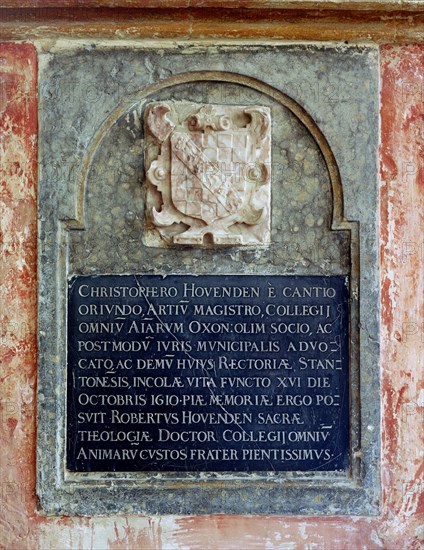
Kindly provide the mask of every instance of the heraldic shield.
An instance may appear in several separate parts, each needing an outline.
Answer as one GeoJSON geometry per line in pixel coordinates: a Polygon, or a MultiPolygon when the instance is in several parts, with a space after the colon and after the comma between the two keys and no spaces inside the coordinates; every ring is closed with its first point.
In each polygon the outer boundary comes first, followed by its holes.
{"type": "Polygon", "coordinates": [[[165,244],[195,245],[202,246],[209,244],[224,246],[269,244],[270,192],[270,172],[271,124],[270,109],[266,107],[199,104],[184,102],[161,102],[149,104],[146,109],[145,120],[146,149],[145,154],[148,187],[146,205],[148,219],[158,230],[165,244]],[[212,238],[205,239],[206,234],[212,238]]]}

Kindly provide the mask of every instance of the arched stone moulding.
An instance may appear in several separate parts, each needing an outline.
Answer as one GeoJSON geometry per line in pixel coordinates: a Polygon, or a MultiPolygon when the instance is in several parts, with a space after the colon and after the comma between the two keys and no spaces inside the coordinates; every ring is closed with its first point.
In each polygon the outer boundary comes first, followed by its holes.
{"type": "Polygon", "coordinates": [[[138,93],[124,99],[105,121],[94,137],[85,156],[77,184],[76,216],[74,220],[67,220],[62,223],[65,230],[85,230],[85,197],[88,173],[97,150],[104,138],[119,118],[139,104],[146,102],[157,93],[173,86],[195,82],[225,82],[250,88],[270,97],[291,111],[311,134],[323,156],[331,184],[332,198],[332,210],[331,231],[348,231],[350,235],[350,253],[351,257],[349,282],[351,299],[350,330],[351,349],[350,361],[351,429],[351,475],[358,481],[360,474],[360,456],[359,371],[358,354],[353,351],[359,349],[358,317],[359,277],[359,223],[344,219],[343,196],[343,186],[335,157],[326,138],[309,113],[297,102],[281,91],[257,79],[237,73],[222,71],[192,71],[178,74],[147,87],[138,93]]]}
{"type": "Polygon", "coordinates": [[[343,191],[340,175],[334,155],[325,137],[313,119],[300,104],[281,91],[252,77],[235,73],[222,71],[195,71],[193,72],[181,73],[149,86],[135,95],[125,99],[105,121],[92,140],[84,160],[78,180],[76,213],[75,220],[66,221],[69,229],[84,229],[84,201],[87,176],[95,154],[102,140],[116,121],[129,110],[129,102],[133,100],[133,106],[145,101],[156,93],[173,86],[193,82],[224,82],[241,85],[250,88],[270,97],[289,109],[301,122],[314,138],[324,158],[329,174],[333,197],[333,212],[331,230],[352,230],[354,223],[345,220],[343,214],[343,191]]]}

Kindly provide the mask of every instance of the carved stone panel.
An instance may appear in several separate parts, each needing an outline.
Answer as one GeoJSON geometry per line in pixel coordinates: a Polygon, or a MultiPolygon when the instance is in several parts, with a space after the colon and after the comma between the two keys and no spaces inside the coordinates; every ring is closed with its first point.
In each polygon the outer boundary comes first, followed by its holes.
{"type": "Polygon", "coordinates": [[[167,244],[192,245],[212,244],[216,246],[237,245],[269,245],[270,235],[271,127],[270,109],[266,107],[199,104],[184,102],[161,102],[148,105],[145,114],[145,127],[146,143],[145,150],[147,182],[146,216],[149,223],[144,242],[153,246],[163,246],[167,244]]]}
{"type": "Polygon", "coordinates": [[[40,57],[39,315],[38,494],[44,512],[87,515],[117,513],[378,514],[378,311],[377,180],[378,76],[376,51],[369,47],[323,48],[318,46],[244,45],[151,46],[140,42],[128,48],[109,44],[93,49],[63,45],[40,57]]]}

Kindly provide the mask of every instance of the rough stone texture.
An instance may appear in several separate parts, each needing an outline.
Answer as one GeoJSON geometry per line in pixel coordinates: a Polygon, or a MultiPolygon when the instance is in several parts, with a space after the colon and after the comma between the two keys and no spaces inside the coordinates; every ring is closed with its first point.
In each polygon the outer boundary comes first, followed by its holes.
{"type": "MultiPolygon", "coordinates": [[[[41,65],[49,64],[42,73],[41,91],[43,142],[41,174],[44,180],[68,186],[58,205],[61,219],[73,219],[75,215],[75,181],[79,177],[84,156],[94,135],[120,101],[124,101],[123,111],[98,148],[88,178],[87,193],[88,231],[72,236],[71,257],[76,272],[111,272],[123,249],[130,247],[126,262],[128,271],[140,270],[153,264],[172,265],[172,251],[158,251],[156,256],[139,246],[139,231],[144,218],[143,193],[140,185],[143,168],[143,137],[140,125],[138,90],[179,72],[206,68],[239,72],[253,49],[213,48],[208,54],[200,47],[188,48],[182,57],[177,49],[151,50],[145,53],[132,50],[94,51],[89,47],[74,55],[61,51],[55,56],[42,56],[41,65]],[[133,197],[132,209],[127,212],[128,196],[133,197]]],[[[318,48],[314,51],[288,46],[281,61],[279,48],[263,48],[256,53],[254,62],[243,68],[243,72],[275,85],[299,101],[316,121],[328,140],[340,166],[345,195],[345,214],[347,219],[360,219],[369,227],[375,227],[375,213],[365,205],[375,200],[374,189],[366,196],[350,182],[372,181],[376,172],[376,163],[366,144],[376,141],[376,127],[368,125],[368,112],[376,112],[362,98],[376,90],[376,74],[362,74],[362,66],[375,63],[375,51],[354,48],[349,58],[333,49],[334,70],[325,62],[326,48],[318,48]],[[353,93],[359,80],[363,87],[353,93]],[[313,58],[315,66],[305,71],[313,58]],[[326,64],[328,71],[324,79],[322,71],[326,64]]],[[[235,271],[243,270],[246,263],[252,267],[285,263],[289,272],[307,272],[312,268],[320,272],[336,272],[341,262],[339,241],[344,235],[328,233],[330,189],[325,181],[325,169],[313,141],[291,114],[276,108],[275,101],[268,97],[268,103],[274,107],[273,131],[278,133],[272,161],[273,180],[284,189],[282,194],[274,184],[272,239],[279,246],[266,252],[236,252],[229,258],[235,271]],[[287,204],[291,207],[290,217],[286,215],[287,204]]],[[[255,105],[265,98],[256,91],[231,84],[211,83],[190,85],[189,95],[197,100],[219,103],[223,100],[255,105]]],[[[208,269],[205,259],[210,254],[197,251],[187,257],[185,267],[198,267],[199,261],[208,269]]],[[[188,94],[185,86],[174,86],[172,99],[186,99],[188,94]]],[[[55,191],[48,190],[46,198],[51,206],[56,202],[55,191]]],[[[169,98],[169,91],[155,93],[155,99],[169,98]]],[[[371,251],[365,255],[371,260],[377,256],[371,251]]],[[[364,238],[360,248],[369,246],[364,238]]]]}
{"type": "MultiPolygon", "coordinates": [[[[375,211],[366,205],[376,200],[372,184],[366,196],[356,182],[374,182],[376,163],[367,143],[375,143],[377,127],[369,125],[368,118],[376,110],[363,99],[376,93],[377,85],[375,68],[375,50],[352,48],[348,57],[343,50],[321,48],[307,49],[291,46],[284,48],[210,48],[207,53],[202,47],[188,47],[180,56],[179,49],[152,49],[145,53],[135,50],[94,51],[90,45],[76,55],[64,51],[42,56],[41,98],[43,142],[41,174],[44,180],[57,183],[47,193],[46,202],[53,206],[56,200],[54,188],[68,185],[59,204],[60,219],[73,219],[75,215],[75,183],[80,174],[83,158],[93,136],[120,101],[124,102],[122,112],[98,148],[88,179],[86,203],[88,216],[87,231],[73,235],[70,253],[75,272],[111,272],[123,247],[131,247],[125,262],[129,272],[152,266],[152,260],[167,270],[172,263],[172,251],[158,251],[156,257],[139,246],[139,234],[144,214],[140,173],[143,169],[143,144],[139,118],[140,101],[136,94],[139,89],[184,70],[209,69],[244,72],[277,86],[302,104],[316,121],[330,143],[340,167],[345,196],[345,217],[352,220],[362,219],[365,227],[376,227],[375,211]],[[243,67],[255,50],[255,61],[243,67]],[[128,196],[133,197],[132,209],[128,211],[128,196]],[[326,61],[329,51],[332,57],[332,62],[326,61]],[[98,237],[100,231],[105,244],[98,237]]],[[[227,256],[236,272],[249,263],[252,270],[285,261],[287,271],[301,273],[315,269],[319,273],[338,272],[347,245],[339,244],[342,234],[328,233],[330,193],[323,163],[310,136],[287,110],[277,109],[271,96],[267,101],[274,106],[274,128],[278,130],[278,143],[273,152],[274,195],[273,200],[273,241],[279,244],[270,259],[269,253],[236,252],[227,256]],[[291,216],[285,215],[289,204],[291,216]],[[322,214],[313,216],[311,209],[322,214]]],[[[199,100],[218,103],[223,100],[255,104],[265,96],[249,88],[210,82],[190,85],[190,94],[199,100]]],[[[183,267],[199,267],[200,259],[206,270],[209,252],[194,251],[183,267]]],[[[376,257],[364,236],[360,247],[372,265],[376,257]]],[[[186,87],[174,86],[173,99],[187,98],[186,87]]],[[[166,90],[155,95],[169,97],[166,90]]]]}
{"type": "Polygon", "coordinates": [[[378,299],[376,154],[377,150],[377,69],[376,48],[270,47],[225,46],[208,48],[201,45],[177,48],[168,44],[165,49],[66,48],[41,56],[40,87],[40,205],[39,320],[39,397],[38,494],[44,511],[87,514],[119,512],[240,513],[376,513],[379,507],[378,442],[365,431],[360,439],[358,426],[361,416],[378,429],[378,403],[371,397],[379,392],[376,364],[378,355],[378,299]],[[176,474],[154,476],[146,473],[70,475],[60,466],[64,461],[66,376],[61,366],[66,363],[65,318],[67,277],[82,273],[148,273],[349,275],[351,287],[351,461],[352,475],[309,472],[301,479],[298,474],[265,475],[249,474],[217,476],[213,473],[180,477],[176,474]],[[143,150],[146,142],[144,131],[145,108],[153,101],[169,103],[182,101],[218,105],[243,105],[250,110],[260,107],[272,117],[271,245],[250,250],[237,247],[209,249],[147,246],[143,237],[145,205],[143,150]],[[360,326],[371,340],[364,347],[358,344],[358,285],[360,281],[360,326]],[[57,447],[59,468],[54,471],[52,458],[43,449],[57,447]],[[299,105],[278,90],[294,94],[299,87],[304,94],[299,105]],[[320,84],[323,73],[331,90],[326,102],[320,84]],[[113,479],[126,485],[104,488],[99,482],[113,479]],[[315,84],[321,93],[298,85],[300,81],[315,84]],[[364,267],[358,281],[358,246],[364,267]],[[349,103],[345,95],[334,96],[336,86],[341,95],[349,85],[349,103]],[[320,128],[334,150],[334,159],[320,128]],[[360,473],[358,458],[364,460],[360,473]],[[297,83],[288,79],[297,74],[297,83]]]}
{"type": "MultiPolygon", "coordinates": [[[[2,392],[0,428],[2,477],[0,541],[7,548],[55,550],[59,549],[138,548],[146,549],[265,548],[334,548],[359,549],[404,548],[418,550],[423,544],[423,488],[419,457],[424,444],[422,431],[423,399],[422,337],[423,307],[422,277],[423,267],[422,247],[423,173],[417,170],[423,145],[421,125],[423,77],[418,68],[423,66],[424,48],[417,46],[394,48],[387,46],[382,49],[382,146],[381,215],[382,320],[383,338],[381,365],[383,394],[382,405],[382,465],[383,505],[381,518],[336,518],[211,516],[197,517],[146,517],[48,518],[38,515],[34,484],[36,335],[35,278],[34,252],[36,240],[35,195],[33,184],[35,155],[32,140],[26,141],[23,136],[27,131],[34,137],[35,103],[14,92],[2,105],[2,112],[23,123],[10,126],[1,118],[2,143],[13,143],[17,146],[8,149],[12,162],[22,161],[22,152],[29,163],[24,171],[2,176],[2,243],[23,243],[9,248],[2,258],[10,277],[1,276],[2,313],[15,325],[1,325],[2,392]],[[411,162],[407,179],[402,169],[405,162],[411,162]],[[4,197],[19,197],[8,204],[4,197]],[[404,83],[412,84],[404,95],[404,83]]],[[[33,88],[35,81],[35,51],[26,44],[1,44],[1,76],[10,75],[33,88]]]]}

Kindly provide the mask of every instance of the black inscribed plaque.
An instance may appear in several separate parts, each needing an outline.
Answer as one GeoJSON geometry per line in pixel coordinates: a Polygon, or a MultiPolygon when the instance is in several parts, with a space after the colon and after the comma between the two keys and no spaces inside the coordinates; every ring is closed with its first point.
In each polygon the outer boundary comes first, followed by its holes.
{"type": "Polygon", "coordinates": [[[348,279],[344,277],[218,275],[214,276],[101,275],[97,276],[76,276],[69,280],[68,313],[67,467],[73,471],[281,471],[344,470],[348,468],[349,430],[349,300],[348,279]]]}

